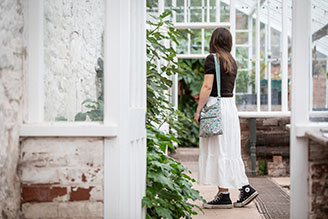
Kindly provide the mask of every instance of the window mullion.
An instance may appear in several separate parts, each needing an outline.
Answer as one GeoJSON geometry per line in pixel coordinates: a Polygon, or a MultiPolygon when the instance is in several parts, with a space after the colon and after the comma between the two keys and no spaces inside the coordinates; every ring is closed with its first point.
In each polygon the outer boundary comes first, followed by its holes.
{"type": "Polygon", "coordinates": [[[27,39],[28,55],[28,79],[27,83],[28,95],[28,116],[27,121],[35,123],[38,122],[43,122],[44,114],[44,99],[43,95],[44,91],[43,80],[44,53],[43,46],[43,1],[33,0],[28,1],[28,20],[27,18],[28,25],[27,29],[28,33],[27,39]]]}

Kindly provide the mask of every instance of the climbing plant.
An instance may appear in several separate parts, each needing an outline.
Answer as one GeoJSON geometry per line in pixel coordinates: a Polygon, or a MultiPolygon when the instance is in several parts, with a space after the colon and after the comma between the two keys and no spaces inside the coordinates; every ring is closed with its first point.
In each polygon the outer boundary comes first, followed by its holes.
{"type": "Polygon", "coordinates": [[[170,90],[172,83],[171,76],[180,73],[184,67],[183,63],[178,63],[176,59],[176,51],[172,48],[172,43],[178,44],[178,37],[182,37],[180,33],[175,30],[170,22],[167,18],[172,12],[166,11],[158,17],[151,16],[151,21],[147,22],[149,26],[147,33],[147,112],[146,116],[147,138],[147,164],[146,195],[143,199],[143,205],[147,210],[146,218],[191,218],[192,215],[196,214],[195,207],[199,207],[191,203],[190,200],[203,200],[198,191],[192,189],[192,182],[196,182],[188,174],[189,171],[179,162],[168,156],[164,153],[168,147],[174,150],[174,145],[180,141],[176,138],[176,133],[182,132],[185,128],[181,122],[181,118],[187,119],[184,113],[174,108],[170,101],[170,90]],[[167,124],[169,128],[163,132],[163,124],[167,124]],[[168,44],[164,43],[165,40],[168,44]]]}

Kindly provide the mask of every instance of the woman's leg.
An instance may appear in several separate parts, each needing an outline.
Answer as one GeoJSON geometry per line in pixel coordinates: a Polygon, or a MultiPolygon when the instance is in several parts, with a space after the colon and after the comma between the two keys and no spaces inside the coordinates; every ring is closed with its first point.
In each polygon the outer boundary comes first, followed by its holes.
{"type": "Polygon", "coordinates": [[[229,192],[229,189],[223,188],[222,188],[218,186],[219,192],[220,193],[229,192]]]}

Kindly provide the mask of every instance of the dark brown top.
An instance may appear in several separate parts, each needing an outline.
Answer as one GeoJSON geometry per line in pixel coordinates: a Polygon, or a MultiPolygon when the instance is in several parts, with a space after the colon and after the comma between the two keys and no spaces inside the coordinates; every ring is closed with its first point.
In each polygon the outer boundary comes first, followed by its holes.
{"type": "MultiPolygon", "coordinates": [[[[233,63],[233,70],[232,74],[229,74],[225,72],[223,66],[221,58],[219,58],[220,62],[220,68],[221,82],[220,80],[221,88],[221,97],[233,97],[233,92],[235,81],[237,74],[237,66],[235,60],[233,63]]],[[[218,96],[217,89],[217,84],[215,67],[214,56],[210,54],[206,57],[205,61],[204,74],[214,74],[215,76],[214,78],[212,90],[210,96],[216,97],[218,96]]]]}

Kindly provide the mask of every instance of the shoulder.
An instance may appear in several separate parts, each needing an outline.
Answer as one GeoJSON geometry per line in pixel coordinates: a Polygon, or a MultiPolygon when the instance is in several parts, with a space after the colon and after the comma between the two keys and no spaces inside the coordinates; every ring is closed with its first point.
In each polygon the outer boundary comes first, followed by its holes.
{"type": "Polygon", "coordinates": [[[205,62],[205,66],[209,64],[214,64],[214,56],[211,54],[210,54],[206,57],[205,62]]]}
{"type": "Polygon", "coordinates": [[[214,66],[215,65],[214,60],[214,56],[211,54],[210,54],[206,57],[205,62],[205,69],[207,67],[214,66]]]}
{"type": "Polygon", "coordinates": [[[214,58],[212,54],[211,54],[207,56],[205,60],[204,67],[204,73],[207,74],[215,74],[215,65],[214,58]]]}

